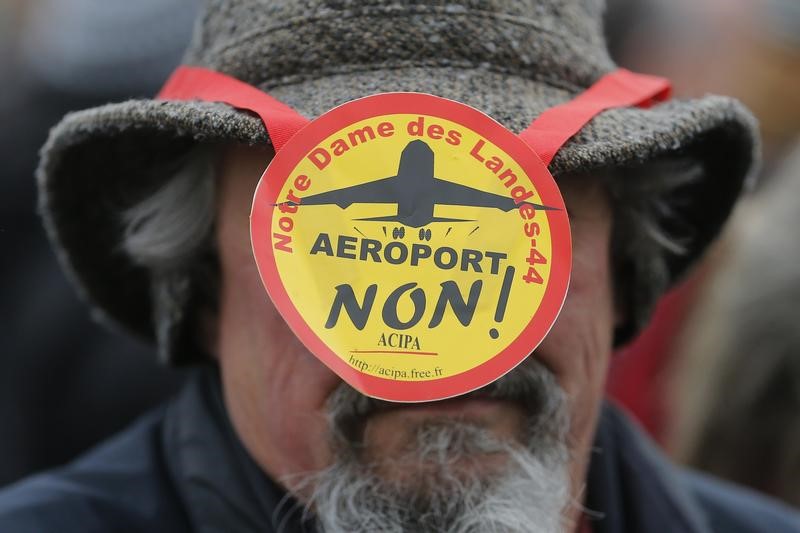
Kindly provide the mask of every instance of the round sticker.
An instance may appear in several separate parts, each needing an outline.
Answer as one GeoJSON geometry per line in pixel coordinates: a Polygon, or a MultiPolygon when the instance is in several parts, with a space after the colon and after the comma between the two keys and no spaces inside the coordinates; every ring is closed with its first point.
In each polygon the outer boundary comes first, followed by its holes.
{"type": "Polygon", "coordinates": [[[481,112],[455,101],[420,93],[384,93],[349,102],[326,113],[302,129],[276,154],[257,187],[251,213],[251,241],[262,281],[281,315],[310,351],[349,384],[368,396],[394,401],[429,401],[463,394],[496,380],[525,359],[544,338],[558,315],[566,295],[571,265],[571,248],[568,217],[559,190],[543,163],[521,139],[481,112]]]}

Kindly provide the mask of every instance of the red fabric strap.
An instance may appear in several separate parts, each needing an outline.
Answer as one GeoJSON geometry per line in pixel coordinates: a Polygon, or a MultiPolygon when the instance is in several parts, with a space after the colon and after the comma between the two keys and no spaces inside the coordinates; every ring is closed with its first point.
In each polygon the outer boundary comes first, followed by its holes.
{"type": "MultiPolygon", "coordinates": [[[[559,149],[589,121],[601,111],[614,107],[637,106],[646,107],[655,102],[667,100],[671,93],[670,82],[664,78],[634,73],[624,69],[619,69],[604,76],[593,85],[570,101],[546,110],[519,135],[539,156],[545,165],[549,164],[559,149]]],[[[262,119],[276,152],[280,148],[309,121],[290,107],[251,85],[221,73],[200,67],[181,66],[173,74],[158,95],[158,99],[215,101],[227,103],[237,108],[254,112],[262,119]]]]}
{"type": "Polygon", "coordinates": [[[601,78],[593,85],[570,101],[546,110],[525,129],[519,135],[539,156],[545,165],[549,165],[558,150],[587,123],[596,115],[609,108],[633,106],[648,107],[656,102],[667,100],[671,94],[670,82],[664,78],[634,73],[624,69],[618,69],[601,78]]]}
{"type": "Polygon", "coordinates": [[[298,131],[310,121],[290,107],[253,86],[221,73],[200,67],[181,66],[171,76],[156,98],[168,100],[197,100],[223,102],[239,109],[250,111],[258,115],[263,122],[276,152],[298,131]]]}

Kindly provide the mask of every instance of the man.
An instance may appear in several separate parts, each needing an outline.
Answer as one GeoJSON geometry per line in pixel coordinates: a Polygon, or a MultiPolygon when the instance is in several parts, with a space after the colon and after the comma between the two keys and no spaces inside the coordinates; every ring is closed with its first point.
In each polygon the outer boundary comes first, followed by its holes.
{"type": "MultiPolygon", "coordinates": [[[[750,494],[669,466],[620,413],[602,403],[604,379],[613,345],[633,336],[654,300],[697,256],[718,231],[754,162],[754,129],[749,114],[733,101],[719,97],[663,104],[648,110],[621,108],[601,113],[555,155],[551,165],[571,219],[572,263],[569,293],[550,333],[522,364],[487,387],[447,401],[406,404],[372,400],[344,383],[299,340],[263,290],[250,239],[248,213],[260,174],[282,144],[274,124],[218,101],[230,101],[224,94],[207,101],[135,101],[70,115],[54,131],[44,153],[40,174],[46,222],[70,272],[101,313],[156,341],[163,356],[174,363],[206,362],[190,385],[174,401],[72,465],[13,486],[0,496],[0,526],[11,531],[516,531],[726,531],[799,531],[798,514],[750,494]]],[[[601,33],[601,6],[592,1],[402,4],[386,2],[273,2],[211,1],[198,27],[186,61],[246,82],[310,118],[364,95],[394,91],[430,93],[471,104],[517,133],[545,110],[574,98],[614,68],[606,54],[601,33]]]]}

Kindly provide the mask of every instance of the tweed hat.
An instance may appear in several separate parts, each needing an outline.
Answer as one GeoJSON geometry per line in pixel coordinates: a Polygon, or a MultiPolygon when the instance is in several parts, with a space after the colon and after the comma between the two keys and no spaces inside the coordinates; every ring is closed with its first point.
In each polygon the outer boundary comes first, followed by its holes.
{"type": "MultiPolygon", "coordinates": [[[[430,93],[473,105],[517,134],[544,110],[573,98],[616,67],[608,55],[603,30],[603,1],[595,0],[210,0],[198,21],[184,63],[216,70],[260,88],[312,119],[346,101],[378,92],[407,91],[430,93]]],[[[225,104],[199,101],[133,100],[68,114],[53,130],[43,150],[38,176],[44,222],[65,267],[99,317],[147,338],[169,339],[171,358],[181,360],[179,336],[163,334],[185,320],[193,289],[191,280],[183,283],[169,316],[154,313],[149,271],[134,264],[121,249],[123,226],[119,209],[151,192],[163,175],[153,176],[152,169],[199,143],[271,143],[261,119],[225,104]]],[[[631,319],[617,338],[629,338],[641,325],[658,292],[677,279],[715,237],[757,161],[758,143],[754,119],[737,101],[717,95],[693,100],[672,100],[648,109],[618,108],[600,113],[561,149],[548,167],[555,174],[643,164],[661,156],[682,155],[698,160],[703,176],[693,189],[690,202],[672,207],[694,234],[687,253],[670,257],[665,272],[654,272],[632,259],[619,265],[628,271],[627,305],[631,319]]]]}

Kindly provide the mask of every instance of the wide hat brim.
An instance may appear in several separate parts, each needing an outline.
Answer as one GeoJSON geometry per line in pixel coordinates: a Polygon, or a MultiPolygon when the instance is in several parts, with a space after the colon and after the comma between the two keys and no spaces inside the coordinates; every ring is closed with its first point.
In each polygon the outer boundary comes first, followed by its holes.
{"type": "MultiPolygon", "coordinates": [[[[49,234],[69,275],[102,321],[118,324],[143,338],[154,339],[154,329],[148,271],[133,264],[121,249],[123,227],[120,213],[143,195],[165,177],[152,171],[198,143],[244,143],[254,145],[270,143],[261,119],[222,103],[134,100],[68,114],[51,132],[38,169],[41,211],[49,234]]],[[[618,108],[600,113],[560,150],[549,166],[554,175],[575,171],[587,172],[612,166],[634,166],[668,155],[695,158],[703,167],[703,176],[693,187],[690,201],[675,207],[676,213],[693,230],[687,253],[669,257],[669,282],[676,282],[716,236],[758,160],[759,143],[754,118],[738,101],[719,95],[690,100],[672,100],[648,109],[618,108]]],[[[414,67],[346,73],[267,88],[269,93],[311,119],[353,98],[382,92],[411,91],[428,93],[463,102],[487,114],[517,134],[546,109],[574,98],[581,88],[558,87],[554,84],[477,68],[414,67]]],[[[628,324],[628,338],[641,324],[640,317],[628,324]]]]}

